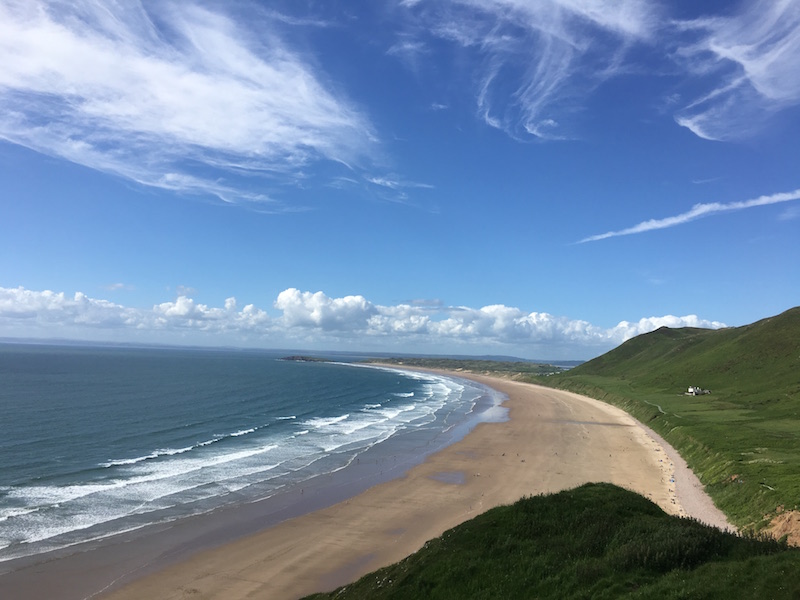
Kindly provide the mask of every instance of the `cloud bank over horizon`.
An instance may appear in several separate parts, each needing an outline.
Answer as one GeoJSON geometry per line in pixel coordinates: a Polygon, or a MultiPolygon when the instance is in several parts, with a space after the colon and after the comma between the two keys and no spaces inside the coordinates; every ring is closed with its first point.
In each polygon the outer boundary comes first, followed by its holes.
{"type": "Polygon", "coordinates": [[[147,309],[130,307],[76,292],[72,295],[59,292],[0,287],[0,335],[8,337],[43,338],[63,338],[93,341],[193,344],[211,346],[234,345],[265,348],[294,347],[322,350],[348,349],[365,351],[379,347],[386,351],[401,347],[413,348],[417,352],[438,352],[445,345],[466,354],[525,352],[525,358],[589,358],[600,354],[635,336],[663,327],[725,328],[724,323],[702,319],[695,315],[648,317],[633,321],[622,321],[613,327],[603,328],[584,321],[500,305],[492,305],[479,308],[438,306],[430,303],[408,303],[389,306],[374,304],[361,295],[332,298],[321,292],[311,292],[290,288],[280,293],[273,304],[275,316],[251,303],[241,307],[233,296],[220,307],[210,307],[183,295],[147,309]]]}

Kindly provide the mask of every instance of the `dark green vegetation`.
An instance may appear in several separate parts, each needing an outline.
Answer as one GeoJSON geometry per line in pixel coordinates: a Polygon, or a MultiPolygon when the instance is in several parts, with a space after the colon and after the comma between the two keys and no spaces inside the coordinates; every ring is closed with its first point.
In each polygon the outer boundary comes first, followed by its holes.
{"type": "Polygon", "coordinates": [[[715,502],[737,526],[759,529],[777,512],[797,509],[800,502],[800,311],[799,307],[747,326],[717,330],[663,328],[630,340],[608,353],[566,372],[539,382],[591,396],[619,406],[655,430],[677,449],[700,479],[715,502]],[[710,395],[690,396],[683,394],[691,384],[712,390],[710,395]]]}
{"type": "Polygon", "coordinates": [[[703,525],[695,521],[669,516],[649,500],[609,484],[589,484],[554,495],[524,498],[513,505],[495,508],[444,533],[441,537],[429,541],[421,550],[396,564],[377,571],[335,592],[310,596],[316,599],[513,599],[517,598],[564,599],[657,598],[661,600],[675,599],[800,598],[800,551],[776,542],[735,536],[703,525]]]}
{"type": "Polygon", "coordinates": [[[301,355],[292,355],[281,358],[281,360],[287,361],[304,362],[330,362],[329,359],[311,356],[301,355]]]}
{"type": "Polygon", "coordinates": [[[389,364],[408,367],[417,367],[455,371],[466,371],[474,373],[486,373],[498,376],[509,376],[518,379],[528,375],[535,376],[551,375],[562,371],[562,368],[554,365],[520,361],[506,361],[435,358],[422,358],[407,357],[403,358],[391,358],[369,359],[364,362],[389,364]]]}

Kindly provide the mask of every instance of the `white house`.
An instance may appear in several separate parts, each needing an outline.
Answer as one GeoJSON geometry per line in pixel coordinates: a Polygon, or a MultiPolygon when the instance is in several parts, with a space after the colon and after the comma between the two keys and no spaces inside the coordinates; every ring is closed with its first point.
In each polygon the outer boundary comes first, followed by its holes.
{"type": "Polygon", "coordinates": [[[701,388],[698,386],[689,386],[687,391],[686,394],[689,395],[697,395],[710,394],[710,390],[705,390],[701,388]]]}

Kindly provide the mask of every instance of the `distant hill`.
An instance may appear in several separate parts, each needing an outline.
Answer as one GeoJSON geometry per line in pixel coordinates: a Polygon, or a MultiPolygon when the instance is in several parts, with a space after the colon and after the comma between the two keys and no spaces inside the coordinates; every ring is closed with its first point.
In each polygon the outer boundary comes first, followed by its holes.
{"type": "Polygon", "coordinates": [[[387,364],[408,367],[416,367],[454,371],[462,371],[480,374],[488,374],[518,379],[526,377],[538,377],[558,373],[569,367],[563,367],[536,362],[515,360],[511,361],[488,360],[476,357],[458,359],[441,357],[406,357],[370,358],[362,362],[387,364]]]}
{"type": "Polygon", "coordinates": [[[800,597],[800,550],[787,548],[780,543],[739,537],[687,519],[669,516],[649,500],[609,484],[589,484],[553,495],[524,498],[512,505],[494,508],[426,543],[422,549],[396,564],[374,572],[334,592],[309,596],[315,600],[422,599],[440,600],[530,598],[558,600],[600,598],[725,598],[729,600],[758,598],[787,599],[800,597]]]}
{"type": "MultiPolygon", "coordinates": [[[[747,326],[717,330],[689,328],[673,329],[663,328],[631,339],[608,353],[546,380],[546,384],[583,393],[618,405],[652,427],[674,445],[705,485],[719,507],[739,526],[761,528],[772,519],[792,520],[787,513],[800,509],[800,331],[800,306],[747,326]],[[684,395],[690,385],[712,390],[710,395],[697,396],[684,395]]],[[[800,511],[793,516],[800,541],[800,511]]]]}
{"type": "Polygon", "coordinates": [[[566,376],[593,375],[626,377],[639,383],[662,386],[665,390],[678,389],[696,383],[704,388],[734,390],[740,394],[761,393],[768,390],[775,392],[794,386],[794,392],[800,391],[800,306],[780,314],[742,327],[713,330],[690,328],[670,329],[665,327],[629,340],[610,352],[576,367],[566,376]]]}
{"type": "Polygon", "coordinates": [[[359,356],[361,360],[370,360],[377,361],[378,359],[440,361],[442,360],[451,361],[478,361],[496,363],[511,363],[524,364],[528,363],[546,365],[553,365],[570,368],[585,362],[581,360],[558,360],[528,359],[505,355],[464,355],[456,354],[452,355],[434,354],[392,353],[384,353],[375,352],[359,356]]]}

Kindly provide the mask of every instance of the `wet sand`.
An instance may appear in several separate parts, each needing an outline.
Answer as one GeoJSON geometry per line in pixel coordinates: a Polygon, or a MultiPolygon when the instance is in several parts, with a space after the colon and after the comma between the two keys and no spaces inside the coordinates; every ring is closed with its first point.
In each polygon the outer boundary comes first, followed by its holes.
{"type": "Polygon", "coordinates": [[[265,522],[257,533],[199,552],[155,572],[98,596],[112,600],[205,598],[230,600],[257,598],[273,600],[294,598],[343,585],[377,568],[396,562],[420,548],[426,541],[492,507],[511,503],[523,496],[554,492],[591,482],[610,482],[647,496],[670,514],[688,515],[718,526],[726,525],[725,517],[715,508],[694,477],[674,450],[626,413],[605,403],[567,392],[502,379],[456,373],[450,375],[474,379],[508,395],[509,421],[479,424],[466,438],[436,453],[400,477],[374,485],[362,493],[331,506],[273,524],[265,522]]]}

